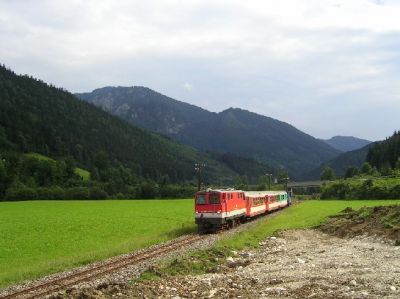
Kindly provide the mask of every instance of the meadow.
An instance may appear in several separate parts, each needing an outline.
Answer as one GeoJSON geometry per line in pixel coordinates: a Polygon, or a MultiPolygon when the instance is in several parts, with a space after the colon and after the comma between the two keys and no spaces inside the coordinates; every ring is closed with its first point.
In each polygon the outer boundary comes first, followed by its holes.
{"type": "MultiPolygon", "coordinates": [[[[87,201],[52,201],[0,202],[0,287],[24,280],[63,270],[155,244],[195,230],[192,199],[181,200],[87,201]]],[[[251,246],[257,246],[259,241],[281,229],[304,228],[314,227],[324,221],[328,216],[336,214],[347,207],[358,208],[365,206],[400,204],[400,200],[356,200],[352,201],[338,200],[310,200],[293,206],[272,217],[265,218],[252,227],[220,241],[216,248],[235,249],[251,246]]],[[[203,257],[207,260],[208,253],[203,257]]]]}
{"type": "Polygon", "coordinates": [[[115,255],[120,254],[155,244],[195,230],[193,215],[194,205],[192,200],[153,200],[117,201],[110,200],[106,201],[38,201],[16,202],[0,202],[0,287],[24,280],[63,270],[115,255]]]}

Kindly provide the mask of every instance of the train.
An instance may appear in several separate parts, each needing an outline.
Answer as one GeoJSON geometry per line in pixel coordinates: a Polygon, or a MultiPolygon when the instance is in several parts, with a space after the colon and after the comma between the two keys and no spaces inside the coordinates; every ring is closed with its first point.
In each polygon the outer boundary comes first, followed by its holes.
{"type": "Polygon", "coordinates": [[[289,206],[291,203],[291,198],[287,191],[246,191],[231,189],[206,189],[208,190],[198,191],[195,195],[195,222],[198,228],[198,233],[212,233],[223,229],[227,229],[266,213],[289,206]]]}

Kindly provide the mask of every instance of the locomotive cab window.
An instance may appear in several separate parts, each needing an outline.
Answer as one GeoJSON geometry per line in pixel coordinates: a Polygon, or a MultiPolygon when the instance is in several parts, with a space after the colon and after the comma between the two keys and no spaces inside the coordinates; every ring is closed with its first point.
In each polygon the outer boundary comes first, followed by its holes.
{"type": "Polygon", "coordinates": [[[210,197],[210,204],[218,204],[220,203],[219,194],[211,194],[210,197]]]}
{"type": "Polygon", "coordinates": [[[196,204],[200,205],[205,204],[206,204],[206,195],[204,194],[200,194],[196,196],[196,204]]]}

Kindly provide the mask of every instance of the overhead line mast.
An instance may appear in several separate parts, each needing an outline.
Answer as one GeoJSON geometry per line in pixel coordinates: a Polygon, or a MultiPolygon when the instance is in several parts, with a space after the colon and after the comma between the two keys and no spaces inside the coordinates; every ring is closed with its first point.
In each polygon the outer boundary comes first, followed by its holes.
{"type": "Polygon", "coordinates": [[[197,173],[198,185],[198,191],[202,190],[201,189],[202,177],[202,169],[207,165],[203,163],[195,163],[195,168],[194,168],[197,173]]]}

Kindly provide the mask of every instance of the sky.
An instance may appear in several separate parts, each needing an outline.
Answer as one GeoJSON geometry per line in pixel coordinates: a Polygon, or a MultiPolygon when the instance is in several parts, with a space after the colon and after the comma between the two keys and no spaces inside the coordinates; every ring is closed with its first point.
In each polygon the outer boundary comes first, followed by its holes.
{"type": "Polygon", "coordinates": [[[282,0],[278,1],[260,0],[139,0],[69,0],[0,0],[0,62],[18,73],[30,75],[73,92],[86,92],[105,86],[145,86],[171,97],[216,112],[232,107],[245,109],[290,123],[299,129],[318,138],[329,138],[336,135],[356,136],[374,141],[384,139],[400,128],[400,0],[282,0]]]}

